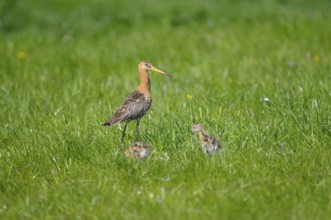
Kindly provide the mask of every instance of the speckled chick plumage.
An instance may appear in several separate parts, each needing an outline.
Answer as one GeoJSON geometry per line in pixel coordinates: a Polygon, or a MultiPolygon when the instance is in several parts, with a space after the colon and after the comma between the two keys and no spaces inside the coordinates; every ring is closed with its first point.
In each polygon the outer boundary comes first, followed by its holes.
{"type": "Polygon", "coordinates": [[[124,152],[125,156],[129,158],[141,159],[145,159],[146,158],[150,155],[151,149],[150,145],[142,142],[135,142],[124,152]]]}
{"type": "Polygon", "coordinates": [[[211,155],[217,151],[221,150],[222,148],[222,146],[219,140],[216,138],[208,134],[204,129],[202,124],[196,124],[192,127],[191,131],[197,133],[198,133],[199,137],[201,141],[201,148],[204,153],[208,155],[211,155]]]}

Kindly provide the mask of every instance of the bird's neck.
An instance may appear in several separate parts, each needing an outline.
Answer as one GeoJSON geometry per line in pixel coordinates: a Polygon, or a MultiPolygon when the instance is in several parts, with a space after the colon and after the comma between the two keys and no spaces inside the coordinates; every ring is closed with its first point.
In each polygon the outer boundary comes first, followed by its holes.
{"type": "Polygon", "coordinates": [[[141,70],[139,71],[140,83],[136,90],[146,95],[149,95],[150,93],[150,89],[151,85],[149,75],[147,71],[145,70],[141,70]]]}
{"type": "Polygon", "coordinates": [[[202,140],[206,138],[207,135],[208,137],[208,135],[202,128],[201,131],[200,129],[198,133],[199,135],[199,136],[202,140]]]}

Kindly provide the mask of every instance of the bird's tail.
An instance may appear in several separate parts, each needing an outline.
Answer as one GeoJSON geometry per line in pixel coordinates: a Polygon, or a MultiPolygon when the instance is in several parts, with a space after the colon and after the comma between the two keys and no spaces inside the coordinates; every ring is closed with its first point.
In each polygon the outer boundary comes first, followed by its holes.
{"type": "Polygon", "coordinates": [[[111,126],[112,125],[109,121],[104,123],[103,122],[102,126],[111,126]]]}
{"type": "Polygon", "coordinates": [[[115,125],[121,122],[122,121],[115,121],[111,119],[106,122],[101,125],[104,126],[110,126],[115,125]]]}
{"type": "Polygon", "coordinates": [[[104,123],[103,122],[102,126],[110,126],[115,125],[123,121],[122,119],[124,118],[120,117],[117,117],[115,113],[115,116],[114,116],[104,123]]]}

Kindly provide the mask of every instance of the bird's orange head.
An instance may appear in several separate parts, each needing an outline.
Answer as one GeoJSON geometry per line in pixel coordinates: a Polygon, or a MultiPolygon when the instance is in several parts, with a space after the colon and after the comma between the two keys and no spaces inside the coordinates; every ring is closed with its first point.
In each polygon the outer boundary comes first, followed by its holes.
{"type": "Polygon", "coordinates": [[[152,66],[153,65],[149,63],[151,62],[145,61],[143,61],[139,63],[139,70],[143,70],[149,72],[147,71],[152,71],[160,73],[167,76],[173,76],[171,75],[166,73],[152,66]]]}

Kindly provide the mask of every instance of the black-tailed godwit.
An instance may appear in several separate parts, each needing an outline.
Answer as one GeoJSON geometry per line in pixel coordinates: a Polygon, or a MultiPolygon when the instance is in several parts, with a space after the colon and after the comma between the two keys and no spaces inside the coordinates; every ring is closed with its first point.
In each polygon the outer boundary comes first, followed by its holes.
{"type": "Polygon", "coordinates": [[[122,143],[125,136],[125,133],[128,123],[133,120],[136,120],[136,141],[139,137],[139,127],[140,119],[144,116],[151,106],[152,100],[150,93],[151,84],[149,76],[149,71],[157,72],[167,76],[172,76],[154,67],[147,61],[143,61],[139,63],[139,68],[140,84],[135,90],[121,105],[114,114],[108,121],[103,124],[103,126],[108,126],[115,125],[122,122],[126,122],[122,133],[121,142],[122,143]]]}

